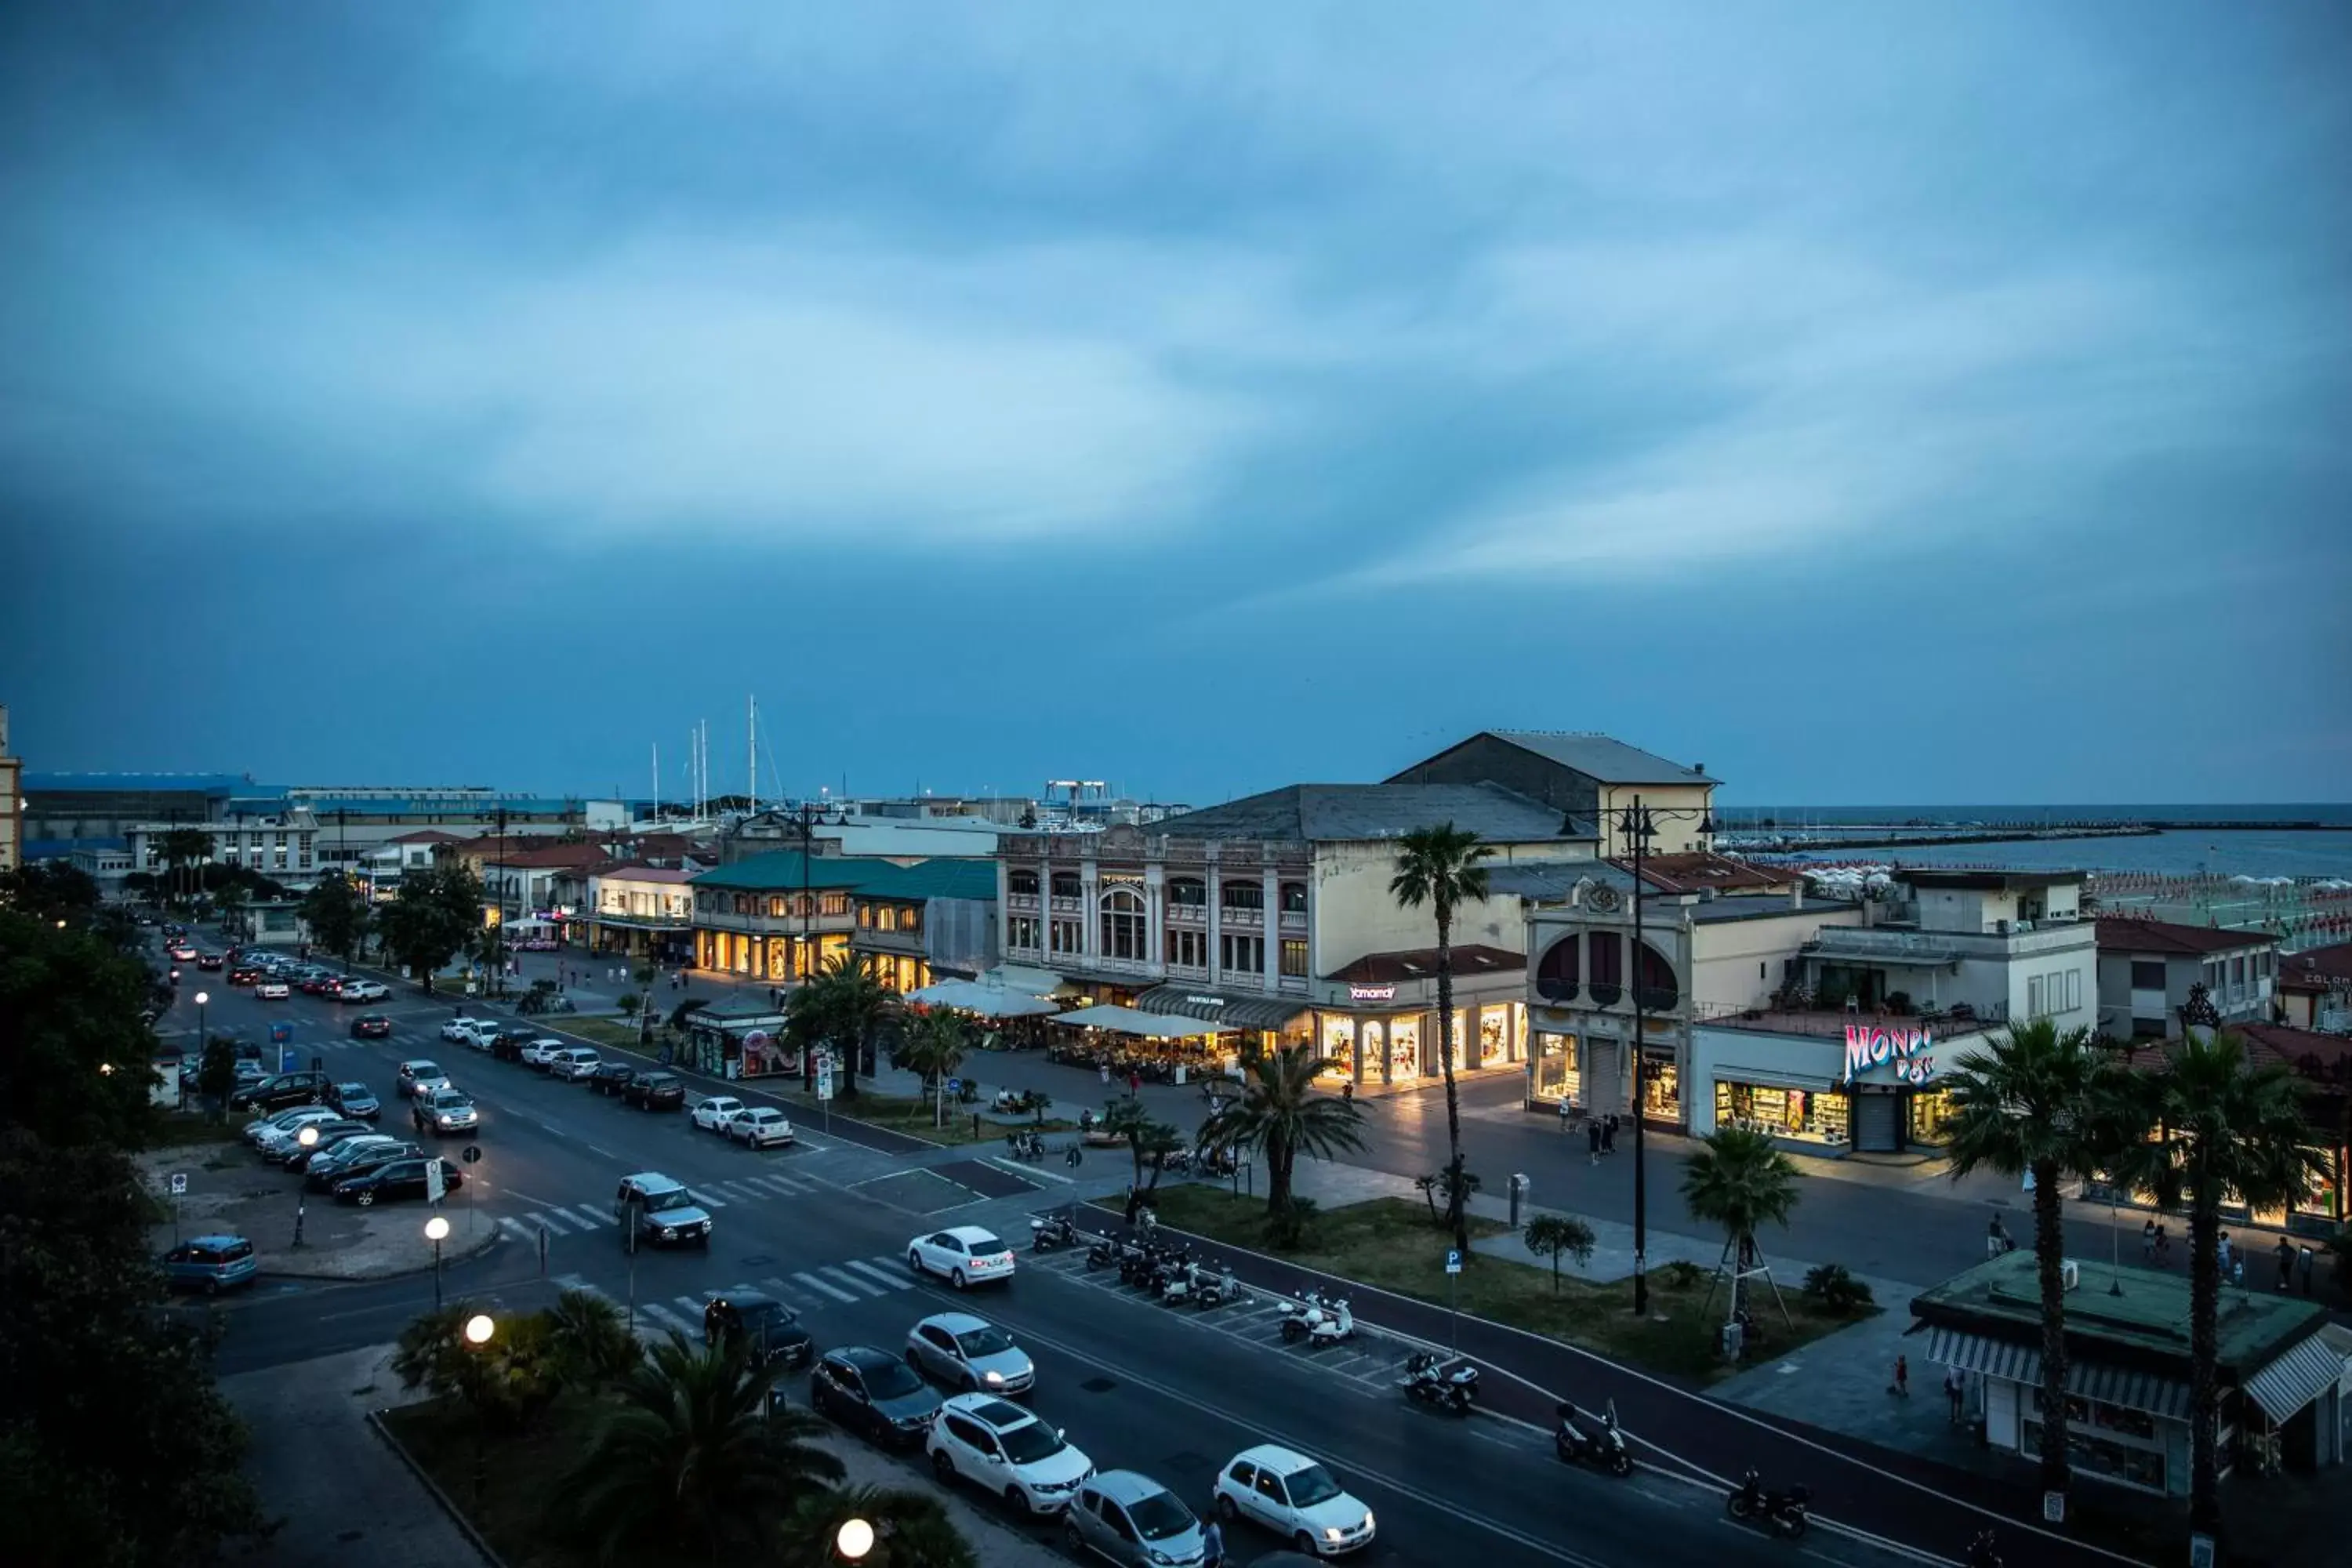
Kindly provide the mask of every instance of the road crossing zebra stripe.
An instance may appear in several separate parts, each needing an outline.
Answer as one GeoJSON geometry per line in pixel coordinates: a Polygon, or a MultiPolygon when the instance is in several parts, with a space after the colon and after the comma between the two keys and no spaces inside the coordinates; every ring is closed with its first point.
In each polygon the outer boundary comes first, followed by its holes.
{"type": "Polygon", "coordinates": [[[730,1180],[715,1184],[739,1198],[755,1201],[771,1194],[742,1182],[730,1180]]]}
{"type": "Polygon", "coordinates": [[[687,1189],[688,1197],[696,1204],[706,1208],[716,1208],[728,1206],[726,1201],[699,1190],[690,1188],[687,1189]]]}
{"type": "Polygon", "coordinates": [[[883,1268],[861,1260],[848,1260],[842,1266],[847,1269],[856,1271],[856,1275],[870,1277],[891,1289],[905,1289],[913,1288],[914,1281],[899,1270],[883,1268]]]}
{"type": "MultiPolygon", "coordinates": [[[[656,1303],[646,1303],[638,1306],[636,1310],[640,1317],[648,1320],[664,1330],[676,1332],[691,1341],[698,1337],[699,1331],[698,1327],[656,1303]]],[[[646,1331],[640,1328],[641,1336],[646,1331]]]]}
{"type": "Polygon", "coordinates": [[[820,1266],[817,1272],[825,1277],[843,1283],[863,1292],[867,1298],[878,1298],[885,1292],[872,1283],[840,1268],[829,1266],[820,1266]]]}
{"type": "Polygon", "coordinates": [[[512,1216],[500,1216],[497,1222],[501,1229],[519,1241],[533,1241],[536,1237],[536,1232],[512,1216]]]}
{"type": "Polygon", "coordinates": [[[598,1228],[607,1226],[617,1226],[618,1218],[606,1212],[597,1210],[586,1205],[573,1206],[570,1212],[584,1216],[592,1228],[598,1228]]]}
{"type": "Polygon", "coordinates": [[[803,1189],[782,1178],[767,1176],[750,1178],[751,1183],[761,1188],[769,1194],[790,1196],[801,1195],[803,1189]]]}
{"type": "Polygon", "coordinates": [[[583,1227],[576,1217],[564,1209],[548,1208],[535,1211],[526,1218],[526,1223],[557,1235],[567,1235],[583,1227]]]}
{"type": "Polygon", "coordinates": [[[792,1278],[807,1288],[815,1289],[842,1302],[854,1304],[861,1300],[860,1297],[850,1293],[825,1280],[807,1272],[795,1272],[792,1278]]]}

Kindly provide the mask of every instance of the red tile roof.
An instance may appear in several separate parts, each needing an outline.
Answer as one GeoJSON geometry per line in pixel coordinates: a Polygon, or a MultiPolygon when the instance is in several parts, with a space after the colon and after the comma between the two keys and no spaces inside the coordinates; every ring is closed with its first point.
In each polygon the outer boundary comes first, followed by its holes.
{"type": "Polygon", "coordinates": [[[2332,1079],[2340,1083],[2352,1079],[2352,1038],[2297,1029],[2278,1024],[2243,1023],[2230,1027],[2247,1040],[2249,1058],[2256,1062],[2276,1061],[2284,1063],[2308,1079],[2332,1079]]]}
{"type": "Polygon", "coordinates": [[[2201,955],[2275,945],[2278,939],[2271,933],[2257,931],[2186,925],[2149,920],[2102,917],[2095,921],[2097,947],[2109,952],[2155,952],[2179,955],[2201,955]]]}
{"type": "MultiPolygon", "coordinates": [[[[1783,891],[1794,883],[1798,873],[1792,870],[1766,868],[1709,851],[1684,854],[1643,856],[1642,866],[1643,879],[1652,887],[1669,895],[1713,889],[1731,891],[1783,891]]],[[[1634,869],[1631,858],[1620,858],[1611,862],[1630,874],[1634,869]]]]}
{"type": "MultiPolygon", "coordinates": [[[[1432,948],[1369,954],[1325,977],[1328,981],[1353,984],[1381,984],[1412,983],[1435,978],[1438,950],[1432,948]]],[[[1452,972],[1461,977],[1525,969],[1526,960],[1523,954],[1487,946],[1475,944],[1452,948],[1452,972]]]]}
{"type": "Polygon", "coordinates": [[[2280,990],[2315,994],[2324,993],[2335,985],[2352,984],[2352,942],[2282,955],[2279,961],[2277,984],[2280,990]]]}

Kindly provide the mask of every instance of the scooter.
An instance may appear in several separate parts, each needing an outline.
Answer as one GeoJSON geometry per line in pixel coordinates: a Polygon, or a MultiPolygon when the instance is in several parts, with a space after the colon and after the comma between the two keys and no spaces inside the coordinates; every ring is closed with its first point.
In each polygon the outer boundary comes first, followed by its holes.
{"type": "Polygon", "coordinates": [[[1353,1337],[1355,1329],[1349,1303],[1345,1299],[1332,1299],[1324,1304],[1318,1321],[1310,1322],[1298,1319],[1286,1319],[1281,1326],[1286,1342],[1295,1342],[1304,1336],[1311,1348],[1333,1344],[1353,1337]]]}
{"type": "Polygon", "coordinates": [[[1565,1401],[1557,1406],[1558,1426],[1555,1434],[1556,1452],[1562,1462],[1590,1464],[1621,1479],[1631,1474],[1634,1464],[1614,1415],[1613,1404],[1605,1414],[1599,1432],[1589,1432],[1579,1423],[1577,1408],[1565,1401]]]}
{"type": "Polygon", "coordinates": [[[1122,1262],[1127,1251],[1126,1245],[1107,1237],[1097,1241],[1089,1247],[1085,1259],[1086,1267],[1090,1272],[1122,1262]]]}
{"type": "Polygon", "coordinates": [[[1044,1219],[1033,1219],[1030,1223],[1033,1237],[1033,1251],[1042,1252],[1076,1244],[1079,1233],[1066,1215],[1054,1215],[1044,1219]]]}
{"type": "Polygon", "coordinates": [[[1802,1537],[1808,1527],[1809,1489],[1801,1485],[1792,1486],[1784,1493],[1763,1489],[1757,1470],[1751,1469],[1745,1473],[1740,1486],[1729,1494],[1727,1507],[1731,1517],[1742,1521],[1759,1519],[1770,1532],[1791,1540],[1802,1537]]]}
{"type": "Polygon", "coordinates": [[[1326,1301],[1318,1291],[1309,1288],[1300,1290],[1296,1299],[1284,1304],[1280,1318],[1281,1329],[1286,1340],[1292,1340],[1324,1320],[1326,1301]]]}
{"type": "Polygon", "coordinates": [[[1194,1301],[1198,1272],[1198,1264],[1187,1262],[1180,1267],[1172,1268],[1160,1286],[1159,1298],[1162,1305],[1183,1306],[1194,1301]]]}
{"type": "Polygon", "coordinates": [[[1195,1302],[1203,1310],[1240,1300],[1241,1294],[1237,1279],[1229,1264],[1219,1274],[1198,1280],[1195,1286],[1195,1302]]]}
{"type": "Polygon", "coordinates": [[[1466,1415],[1473,1407],[1478,1373],[1475,1367],[1465,1361],[1448,1370],[1442,1356],[1433,1352],[1417,1352],[1406,1363],[1405,1374],[1396,1384],[1412,1398],[1436,1405],[1458,1415],[1466,1415]]]}

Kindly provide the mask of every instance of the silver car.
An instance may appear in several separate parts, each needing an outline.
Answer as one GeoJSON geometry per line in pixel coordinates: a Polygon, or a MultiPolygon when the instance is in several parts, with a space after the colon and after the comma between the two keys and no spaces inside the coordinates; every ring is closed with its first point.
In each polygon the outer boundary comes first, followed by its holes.
{"type": "Polygon", "coordinates": [[[1034,1363],[1003,1329],[969,1313],[949,1312],[929,1317],[918,1323],[908,1334],[906,1359],[917,1370],[951,1388],[961,1391],[1013,1395],[1025,1394],[1034,1386],[1034,1363]]]}
{"type": "Polygon", "coordinates": [[[1205,1562],[1206,1550],[1202,1523],[1174,1494],[1143,1474],[1129,1470],[1111,1470],[1090,1477],[1063,1517],[1066,1538],[1075,1556],[1090,1553],[1130,1568],[1195,1568],[1205,1562]]]}

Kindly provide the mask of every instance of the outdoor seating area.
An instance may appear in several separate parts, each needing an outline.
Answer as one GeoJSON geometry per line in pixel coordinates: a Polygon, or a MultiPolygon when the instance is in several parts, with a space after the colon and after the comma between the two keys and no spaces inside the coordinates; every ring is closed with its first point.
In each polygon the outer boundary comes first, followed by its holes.
{"type": "Polygon", "coordinates": [[[1204,1074],[1225,1074],[1233,1071],[1238,1057],[1228,1031],[1219,1031],[1197,1019],[1108,1005],[1079,1008],[1045,1020],[1049,1026],[1048,1060],[1099,1068],[1111,1078],[1135,1077],[1151,1082],[1181,1083],[1204,1074]]]}

